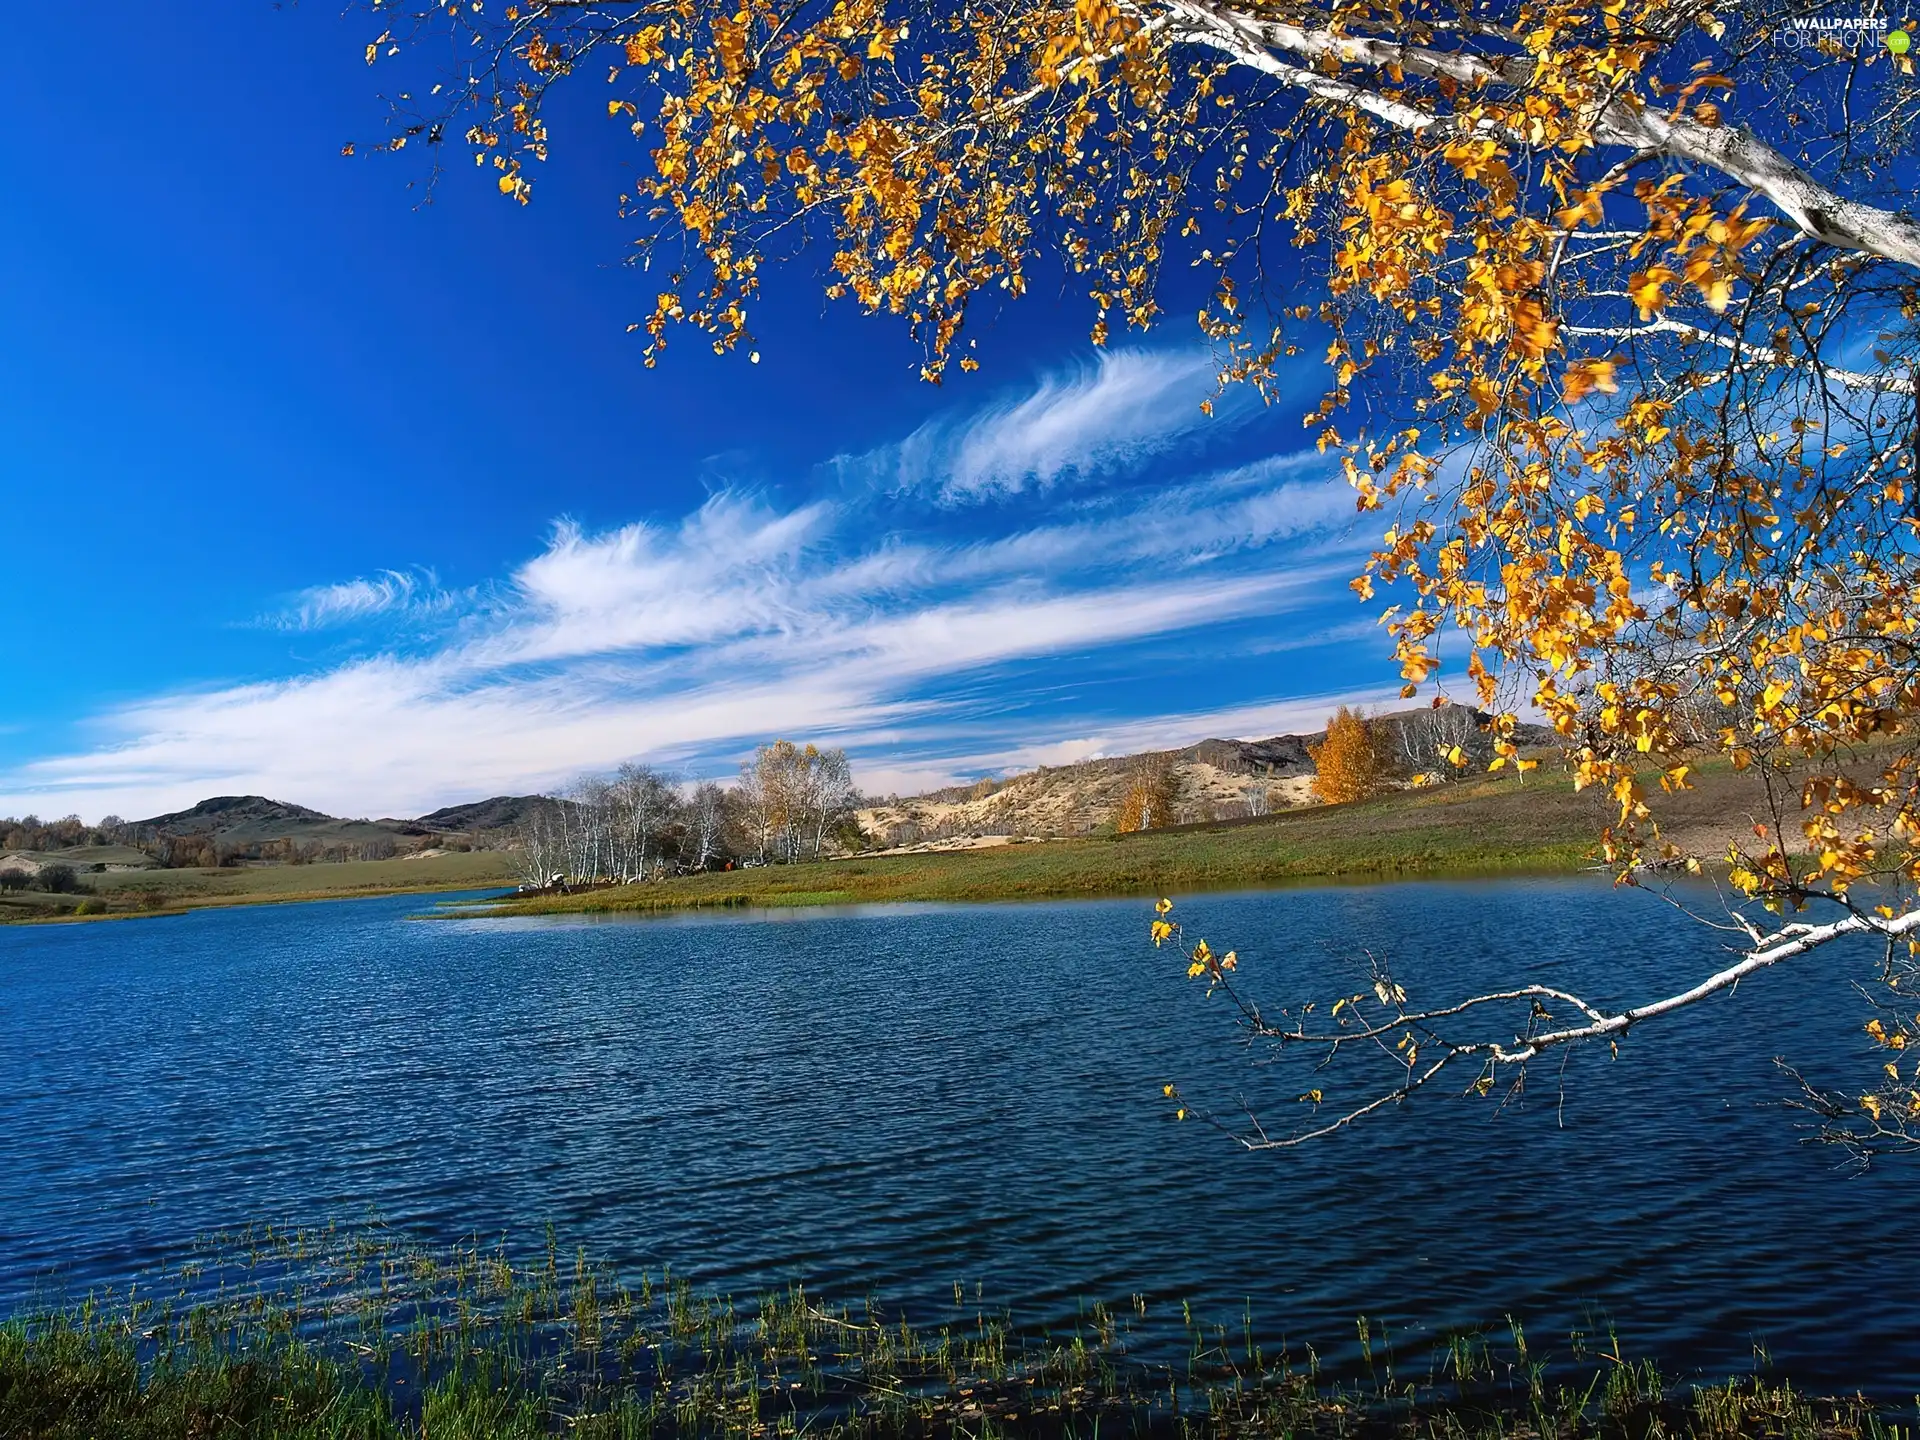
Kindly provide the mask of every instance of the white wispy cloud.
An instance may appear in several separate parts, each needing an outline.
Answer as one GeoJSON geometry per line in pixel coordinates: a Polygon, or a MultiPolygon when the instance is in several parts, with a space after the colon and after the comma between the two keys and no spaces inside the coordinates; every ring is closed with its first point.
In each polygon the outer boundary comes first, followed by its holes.
{"type": "Polygon", "coordinates": [[[262,617],[258,623],[270,628],[297,631],[315,631],[358,623],[382,616],[404,613],[444,612],[453,608],[461,599],[442,590],[431,571],[412,572],[389,569],[372,576],[316,586],[300,591],[289,604],[262,617]]]}
{"type": "Polygon", "coordinates": [[[930,421],[903,440],[842,464],[892,489],[930,492],[951,505],[1052,485],[1070,475],[1083,479],[1132,470],[1208,427],[1220,428],[1226,421],[1209,417],[1200,407],[1215,392],[1215,363],[1207,351],[1100,350],[1094,360],[1047,375],[1030,388],[1006,395],[964,418],[930,421]]]}
{"type": "MultiPolygon", "coordinates": [[[[802,589],[810,577],[808,545],[823,546],[841,515],[824,501],[780,511],[754,496],[722,491],[674,526],[636,524],[591,536],[570,521],[557,524],[547,549],[514,573],[511,584],[522,611],[521,622],[502,633],[483,655],[490,662],[548,660],[623,649],[701,645],[784,624],[806,608],[802,589]]],[[[831,575],[831,560],[816,568],[831,575]]]]}
{"type": "MultiPolygon", "coordinates": [[[[1271,734],[1325,711],[1324,701],[1272,703],[1121,722],[1005,708],[1014,669],[1058,666],[1193,629],[1289,618],[1301,635],[1326,629],[1328,600],[1345,610],[1350,497],[1311,452],[1156,485],[1085,493],[1017,525],[984,509],[958,534],[952,513],[855,487],[786,504],[763,493],[723,489],[683,516],[594,531],[562,519],[530,559],[481,589],[449,593],[427,571],[396,569],[302,592],[280,613],[286,629],[311,630],[432,612],[434,625],[388,628],[385,649],[286,678],[158,695],[96,717],[80,743],[0,774],[0,812],[156,814],[217,793],[264,793],[343,814],[416,814],[455,800],[538,787],[636,756],[722,773],[739,753],[779,732],[833,738],[861,756],[899,755],[889,768],[860,767],[870,789],[907,770],[939,777],[1190,742],[1207,734],[1271,734]],[[998,729],[975,723],[998,705],[998,729]]],[[[939,427],[953,458],[942,485],[1029,485],[1127,463],[1175,441],[1205,371],[1191,358],[1123,352],[939,427]]]]}
{"type": "Polygon", "coordinates": [[[1326,535],[1344,528],[1354,512],[1352,491],[1339,479],[1285,483],[1254,491],[1216,480],[1167,487],[1124,505],[1059,523],[1039,525],[956,552],[947,562],[950,574],[984,574],[1069,563],[1076,557],[1101,556],[1110,564],[1193,564],[1310,535],[1326,535]]]}
{"type": "MultiPolygon", "coordinates": [[[[624,613],[578,612],[560,639],[544,617],[519,615],[488,639],[419,657],[377,656],[292,680],[160,697],[105,716],[101,746],[28,764],[0,783],[0,808],[148,814],[188,805],[210,793],[260,793],[293,798],[336,813],[419,813],[456,798],[543,785],[632,756],[681,761],[788,732],[831,735],[853,744],[875,727],[908,722],[939,707],[912,697],[918,684],[1011,662],[1084,651],[1250,614],[1274,612],[1305,597],[1296,579],[1253,576],[1232,580],[1196,575],[1186,580],[1052,594],[1021,584],[963,600],[923,603],[864,617],[830,610],[791,614],[778,635],[755,628],[689,652],[627,644],[624,613]],[[575,664],[527,666],[510,657],[565,649],[575,664]],[[521,630],[540,638],[534,647],[514,643],[521,630]]],[[[766,595],[746,586],[732,593],[742,617],[765,612],[766,595]]]]}
{"type": "Polygon", "coordinates": [[[1390,655],[1394,648],[1394,638],[1375,615],[1314,629],[1284,634],[1250,643],[1245,649],[1247,654],[1266,655],[1334,646],[1371,645],[1383,655],[1390,655]]]}

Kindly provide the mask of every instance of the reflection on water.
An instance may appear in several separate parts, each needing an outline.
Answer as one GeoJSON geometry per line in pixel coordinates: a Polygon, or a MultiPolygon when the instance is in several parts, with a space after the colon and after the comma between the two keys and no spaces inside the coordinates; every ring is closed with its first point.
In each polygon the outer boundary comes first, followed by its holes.
{"type": "MultiPolygon", "coordinates": [[[[73,1290],[179,1257],[194,1234],[253,1221],[323,1222],[377,1213],[424,1240],[529,1233],[548,1223],[620,1267],[660,1266],[734,1292],[798,1276],[827,1292],[906,1303],[977,1285],[1033,1325],[1064,1321],[1087,1299],[1188,1298],[1204,1313],[1337,1356],[1363,1310],[1407,1339],[1517,1315],[1541,1349],[1616,1326],[1622,1346],[1678,1370],[1747,1368],[1757,1341],[1800,1383],[1908,1394],[1920,1380],[1920,1335],[1895,1310],[1913,1261],[1885,1239],[1911,1214],[1910,1171],[1845,1176],[1828,1152],[1796,1145],[1773,1055],[1829,1065],[1837,1082],[1870,1065],[1842,971],[1870,972],[1871,947],[1746,981],[1738,995],[1571,1064],[1565,1108],[1543,1093],[1522,1109],[1429,1099],[1302,1153],[1245,1155],[1206,1127],[1172,1121],[1160,1085],[1227,1103],[1266,1084],[1218,1004],[1143,938],[1150,909],[1138,901],[1007,906],[874,906],[772,915],[732,912],[625,923],[410,921],[419,899],[213,911],[160,921],[0,932],[0,1309],[54,1275],[73,1290]]],[[[1314,889],[1198,897],[1181,905],[1191,933],[1238,948],[1251,990],[1280,1001],[1345,993],[1358,945],[1389,952],[1403,980],[1432,999],[1494,976],[1586,985],[1604,999],[1648,997],[1715,962],[1721,937],[1685,925],[1652,898],[1574,879],[1314,889]]]]}

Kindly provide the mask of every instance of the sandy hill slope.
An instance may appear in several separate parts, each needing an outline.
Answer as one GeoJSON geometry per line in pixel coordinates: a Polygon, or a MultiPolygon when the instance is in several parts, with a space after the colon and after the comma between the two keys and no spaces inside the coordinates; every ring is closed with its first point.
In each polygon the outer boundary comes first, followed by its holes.
{"type": "Polygon", "coordinates": [[[82,845],[48,852],[12,851],[0,855],[0,871],[14,870],[34,877],[49,865],[64,864],[79,872],[116,872],[151,869],[156,866],[151,857],[135,847],[123,845],[82,845]]]}
{"type": "MultiPolygon", "coordinates": [[[[1176,797],[1174,823],[1208,822],[1262,814],[1312,803],[1310,787],[1316,769],[1308,749],[1324,740],[1324,731],[1251,740],[1207,739],[1187,748],[1091,760],[869,805],[858,814],[862,828],[875,842],[888,847],[943,848],[1027,838],[1057,838],[1092,833],[1111,826],[1129,785],[1142,769],[1166,768],[1173,778],[1176,797]]],[[[1378,717],[1386,742],[1410,774],[1431,746],[1421,743],[1435,716],[1430,710],[1410,710],[1378,717]]],[[[1548,743],[1554,737],[1542,727],[1522,726],[1517,737],[1524,746],[1548,743]]],[[[1483,715],[1443,706],[1446,717],[1475,732],[1483,715]]]]}

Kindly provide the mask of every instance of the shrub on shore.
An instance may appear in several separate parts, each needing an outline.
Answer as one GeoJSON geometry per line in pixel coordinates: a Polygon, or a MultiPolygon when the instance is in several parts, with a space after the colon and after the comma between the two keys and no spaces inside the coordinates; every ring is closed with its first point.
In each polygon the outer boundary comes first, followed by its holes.
{"type": "Polygon", "coordinates": [[[35,878],[35,887],[50,894],[69,894],[78,892],[81,888],[77,873],[72,866],[63,862],[42,865],[35,878]]]}

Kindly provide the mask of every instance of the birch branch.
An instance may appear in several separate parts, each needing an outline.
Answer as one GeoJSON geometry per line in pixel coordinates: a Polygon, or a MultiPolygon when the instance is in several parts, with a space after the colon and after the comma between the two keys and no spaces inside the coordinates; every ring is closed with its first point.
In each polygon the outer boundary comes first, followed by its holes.
{"type": "MultiPolygon", "coordinates": [[[[1593,137],[1599,144],[1652,152],[1717,171],[1764,198],[1801,232],[1836,248],[1869,254],[1920,270],[1920,222],[1908,215],[1841,197],[1759,137],[1742,127],[1706,125],[1688,117],[1662,114],[1630,94],[1608,99],[1591,119],[1593,137]]],[[[1489,57],[1264,20],[1197,0],[1167,0],[1167,8],[1185,22],[1180,35],[1227,53],[1236,61],[1329,101],[1350,106],[1416,133],[1454,122],[1359,84],[1279,60],[1273,51],[1296,55],[1311,63],[1347,64],[1389,74],[1407,74],[1467,86],[1523,90],[1534,81],[1534,62],[1524,57],[1489,57]]]]}
{"type": "Polygon", "coordinates": [[[1499,1044],[1472,1046],[1473,1050],[1489,1054],[1497,1064],[1519,1064],[1554,1047],[1624,1034],[1632,1025],[1676,1012],[1737,984],[1746,977],[1852,934],[1874,934],[1893,940],[1920,929],[1920,908],[1889,920],[1857,913],[1824,925],[1790,925],[1776,932],[1735,962],[1684,991],[1589,1023],[1534,1035],[1510,1050],[1499,1044]]]}
{"type": "MultiPolygon", "coordinates": [[[[1523,1082],[1527,1063],[1551,1051],[1597,1040],[1616,1041],[1636,1025],[1673,1014],[1738,985],[1745,978],[1852,935],[1877,935],[1889,944],[1920,931],[1920,908],[1889,919],[1857,911],[1827,924],[1787,924],[1767,935],[1738,915],[1750,946],[1737,960],[1682,991],[1615,1013],[1554,986],[1530,985],[1484,993],[1445,1007],[1416,1011],[1397,1004],[1389,1017],[1313,1033],[1300,1024],[1285,1029],[1269,1022],[1237,992],[1230,977],[1216,967],[1210,980],[1239,1008],[1248,1031],[1257,1038],[1327,1050],[1321,1069],[1346,1048],[1360,1042],[1378,1047],[1397,1033],[1404,1049],[1392,1054],[1400,1077],[1397,1082],[1325,1120],[1315,1120],[1291,1135],[1276,1138],[1256,1126],[1256,1134],[1233,1137],[1250,1151],[1288,1149],[1331,1135],[1426,1088],[1449,1064],[1467,1058],[1477,1062],[1476,1078],[1467,1091],[1489,1092],[1502,1068],[1517,1070],[1516,1085],[1523,1082]],[[1450,1039],[1438,1029],[1442,1023],[1488,1006],[1525,1001],[1529,1006],[1528,1026],[1551,1017],[1543,1000],[1573,1007],[1583,1017],[1579,1023],[1518,1035],[1512,1041],[1450,1039]]],[[[1374,990],[1386,1000],[1404,1001],[1404,993],[1376,962],[1374,990]]],[[[1335,1006],[1359,1005],[1364,995],[1335,1006]]],[[[1321,1091],[1305,1095],[1319,1105],[1321,1091]]]]}
{"type": "Polygon", "coordinates": [[[1819,376],[1848,388],[1912,396],[1917,392],[1914,377],[1886,372],[1864,372],[1831,366],[1807,357],[1783,357],[1774,350],[1667,317],[1659,317],[1646,323],[1618,326],[1567,325],[1564,333],[1577,337],[1631,340],[1662,334],[1675,335],[1694,342],[1715,345],[1742,360],[1777,368],[1814,370],[1819,376]]]}

